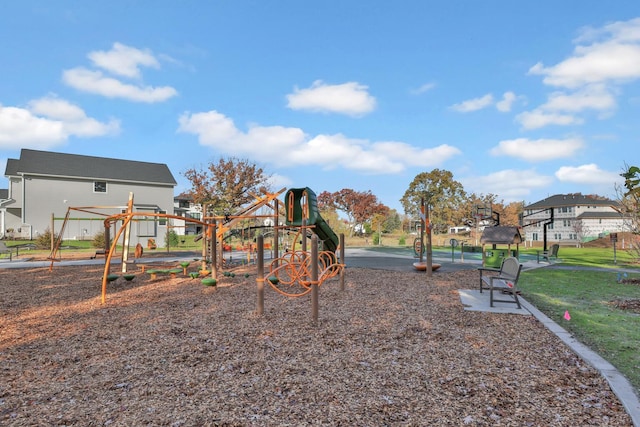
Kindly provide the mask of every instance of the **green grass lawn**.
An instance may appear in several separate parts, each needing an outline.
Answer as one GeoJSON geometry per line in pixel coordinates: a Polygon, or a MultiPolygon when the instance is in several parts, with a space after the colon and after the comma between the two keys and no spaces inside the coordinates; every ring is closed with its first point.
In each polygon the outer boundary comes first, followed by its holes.
{"type": "MultiPolygon", "coordinates": [[[[636,389],[640,391],[640,311],[624,310],[615,306],[616,301],[640,300],[640,284],[619,283],[618,270],[605,271],[582,270],[577,267],[570,270],[544,268],[523,272],[519,284],[525,298],[536,307],[571,333],[580,341],[591,348],[615,366],[632,384],[636,389]],[[563,318],[566,311],[570,313],[570,321],[563,318]]],[[[628,273],[626,279],[640,279],[640,271],[636,273],[628,273]]],[[[598,266],[587,262],[590,267],[598,266]]]]}

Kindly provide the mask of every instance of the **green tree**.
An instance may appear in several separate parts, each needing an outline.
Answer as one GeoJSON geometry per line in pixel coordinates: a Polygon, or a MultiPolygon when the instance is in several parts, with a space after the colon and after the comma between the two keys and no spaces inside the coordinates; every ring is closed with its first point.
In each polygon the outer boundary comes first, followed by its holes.
{"type": "Polygon", "coordinates": [[[421,199],[424,198],[426,204],[430,205],[431,222],[433,227],[433,231],[437,233],[445,233],[450,225],[456,225],[457,218],[459,215],[459,209],[465,199],[465,193],[462,184],[454,180],[451,172],[445,170],[435,169],[430,172],[423,172],[417,175],[411,183],[400,200],[406,213],[414,218],[418,217],[420,209],[421,199]]]}
{"type": "Polygon", "coordinates": [[[394,209],[389,209],[386,214],[382,226],[382,231],[385,233],[391,233],[402,228],[402,222],[399,213],[394,209]]]}
{"type": "Polygon", "coordinates": [[[173,230],[168,230],[165,236],[165,246],[168,247],[177,247],[179,243],[179,238],[177,233],[173,230]]]}
{"type": "Polygon", "coordinates": [[[192,187],[188,194],[193,198],[193,202],[201,205],[208,204],[212,213],[220,215],[233,213],[254,199],[254,195],[266,192],[270,189],[267,183],[270,176],[266,175],[262,168],[247,160],[235,158],[220,158],[217,163],[210,163],[206,169],[189,169],[182,174],[190,181],[192,187]]]}

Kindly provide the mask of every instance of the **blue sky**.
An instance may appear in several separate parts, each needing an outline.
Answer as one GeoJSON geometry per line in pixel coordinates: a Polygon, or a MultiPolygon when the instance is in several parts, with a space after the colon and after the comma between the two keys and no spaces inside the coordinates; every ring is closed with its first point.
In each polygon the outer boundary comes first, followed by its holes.
{"type": "MultiPolygon", "coordinates": [[[[190,188],[182,172],[230,156],[252,160],[273,175],[274,187],[310,187],[317,193],[348,188],[375,193],[383,203],[402,212],[399,200],[416,174],[437,168],[451,171],[467,192],[498,195],[498,200],[532,203],[553,194],[575,192],[615,197],[615,185],[625,164],[640,164],[640,4],[635,0],[610,2],[583,0],[521,2],[507,1],[406,0],[397,2],[332,0],[319,2],[285,0],[183,1],[36,1],[4,2],[0,21],[0,169],[23,148],[166,163],[178,182],[177,193],[190,188]]],[[[0,189],[9,185],[3,176],[0,189]]]]}

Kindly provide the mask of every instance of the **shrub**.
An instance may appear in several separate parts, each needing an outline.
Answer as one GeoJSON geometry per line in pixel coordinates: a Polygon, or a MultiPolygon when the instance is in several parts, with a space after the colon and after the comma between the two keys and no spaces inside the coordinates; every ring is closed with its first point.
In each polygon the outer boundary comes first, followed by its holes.
{"type": "Polygon", "coordinates": [[[374,245],[380,245],[380,234],[376,232],[372,234],[373,244],[374,245]]]}
{"type": "Polygon", "coordinates": [[[106,244],[105,238],[105,234],[104,232],[100,232],[96,234],[95,234],[92,239],[92,243],[91,243],[93,247],[101,249],[104,249],[106,244]]]}
{"type": "Polygon", "coordinates": [[[406,246],[406,235],[401,235],[398,241],[398,245],[401,246],[406,246]]]}
{"type": "MultiPolygon", "coordinates": [[[[35,243],[37,249],[50,249],[51,247],[51,238],[52,240],[51,233],[52,235],[50,228],[46,228],[43,233],[42,233],[36,238],[35,243]]],[[[54,235],[54,239],[58,239],[58,235],[54,235]]]]}
{"type": "Polygon", "coordinates": [[[176,232],[172,230],[170,230],[166,233],[165,238],[165,245],[169,247],[175,247],[179,245],[179,238],[176,232]]]}

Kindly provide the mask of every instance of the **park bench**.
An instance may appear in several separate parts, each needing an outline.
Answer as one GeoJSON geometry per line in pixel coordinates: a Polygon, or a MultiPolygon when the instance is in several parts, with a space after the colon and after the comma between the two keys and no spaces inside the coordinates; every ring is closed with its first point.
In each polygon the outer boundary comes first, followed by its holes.
{"type": "Polygon", "coordinates": [[[517,285],[522,267],[517,258],[513,257],[506,257],[503,261],[500,269],[492,268],[488,268],[484,267],[479,269],[480,273],[480,292],[482,293],[483,289],[488,289],[490,292],[490,306],[493,307],[495,302],[515,303],[519,309],[521,306],[518,297],[519,292],[517,285]],[[503,294],[512,296],[510,299],[496,299],[494,296],[494,291],[503,294]]]}
{"type": "Polygon", "coordinates": [[[0,254],[7,254],[9,255],[9,259],[10,261],[12,260],[12,256],[14,249],[12,248],[7,247],[5,242],[0,241],[0,254]]]}
{"type": "Polygon", "coordinates": [[[557,260],[558,253],[559,249],[559,244],[553,244],[549,250],[545,251],[537,251],[537,262],[540,263],[540,258],[546,259],[548,261],[547,262],[551,263],[551,258],[555,258],[557,260]]]}

